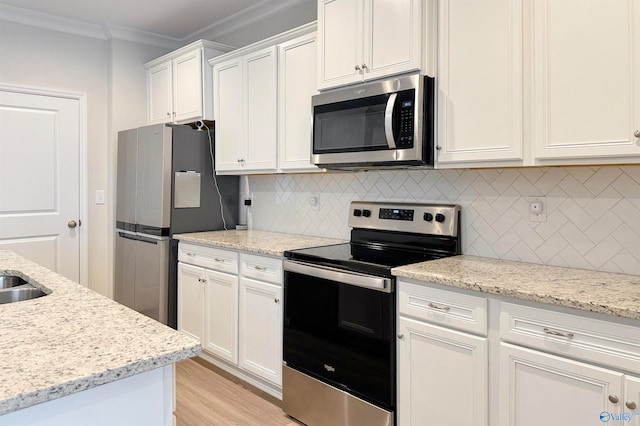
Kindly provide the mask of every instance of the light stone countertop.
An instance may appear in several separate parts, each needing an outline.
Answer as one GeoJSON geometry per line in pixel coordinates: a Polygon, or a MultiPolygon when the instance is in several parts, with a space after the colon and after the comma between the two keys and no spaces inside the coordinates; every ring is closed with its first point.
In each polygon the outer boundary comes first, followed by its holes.
{"type": "Polygon", "coordinates": [[[154,320],[134,311],[26,259],[10,251],[0,250],[0,273],[18,275],[50,294],[36,299],[0,305],[0,415],[38,404],[161,367],[195,356],[200,353],[200,343],[154,320]]]}
{"type": "Polygon", "coordinates": [[[213,231],[179,234],[174,235],[173,238],[183,241],[206,245],[245,251],[261,254],[276,256],[283,256],[284,251],[310,247],[314,247],[349,242],[344,240],[274,232],[254,230],[224,230],[220,231],[213,231]]]}
{"type": "Polygon", "coordinates": [[[640,320],[640,276],[601,272],[495,259],[463,255],[393,268],[392,273],[396,276],[437,284],[565,307],[640,320]]]}

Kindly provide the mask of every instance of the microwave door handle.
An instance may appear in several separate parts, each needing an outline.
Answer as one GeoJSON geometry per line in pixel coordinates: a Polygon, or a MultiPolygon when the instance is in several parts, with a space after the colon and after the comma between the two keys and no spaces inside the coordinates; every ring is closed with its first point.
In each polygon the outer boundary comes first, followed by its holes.
{"type": "Polygon", "coordinates": [[[394,138],[392,125],[393,121],[393,116],[394,108],[397,96],[397,93],[392,93],[389,97],[386,105],[385,112],[385,133],[386,139],[389,149],[396,149],[395,139],[394,138]]]}

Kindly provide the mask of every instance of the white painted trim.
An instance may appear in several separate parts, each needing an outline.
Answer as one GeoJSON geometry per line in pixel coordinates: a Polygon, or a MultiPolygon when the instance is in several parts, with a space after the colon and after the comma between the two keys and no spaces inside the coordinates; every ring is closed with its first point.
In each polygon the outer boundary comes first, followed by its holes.
{"type": "Polygon", "coordinates": [[[35,27],[103,40],[118,39],[135,43],[174,50],[193,40],[198,39],[198,35],[207,32],[209,37],[214,39],[249,26],[285,10],[311,0],[281,0],[274,4],[276,0],[263,0],[257,4],[182,38],[176,38],[132,28],[109,23],[102,26],[98,25],[45,13],[33,11],[23,8],[0,4],[0,21],[7,21],[35,27]]]}
{"type": "Polygon", "coordinates": [[[100,25],[88,23],[71,19],[17,7],[0,4],[0,20],[8,21],[35,27],[56,31],[68,33],[81,36],[103,40],[107,39],[100,25]]]}
{"type": "Polygon", "coordinates": [[[77,92],[65,92],[47,89],[0,83],[0,91],[37,95],[77,100],[79,105],[79,159],[79,218],[82,224],[79,228],[80,238],[79,258],[80,268],[80,284],[86,287],[88,286],[88,231],[89,227],[88,214],[88,203],[87,191],[88,187],[87,178],[87,139],[87,97],[85,93],[77,92]]]}
{"type": "Polygon", "coordinates": [[[216,39],[230,33],[250,26],[257,22],[281,12],[287,9],[310,0],[280,0],[276,5],[274,0],[263,0],[253,6],[241,11],[193,33],[183,38],[182,40],[189,40],[202,38],[198,36],[203,33],[208,33],[208,38],[216,39]]]}

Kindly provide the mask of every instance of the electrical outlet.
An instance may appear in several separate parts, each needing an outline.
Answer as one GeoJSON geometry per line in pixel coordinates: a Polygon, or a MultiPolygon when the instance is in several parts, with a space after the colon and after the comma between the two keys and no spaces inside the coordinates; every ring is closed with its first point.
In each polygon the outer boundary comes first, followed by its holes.
{"type": "Polygon", "coordinates": [[[537,197],[527,197],[528,204],[529,208],[529,222],[546,222],[547,216],[547,206],[546,197],[542,196],[537,197]]]}
{"type": "Polygon", "coordinates": [[[246,206],[252,206],[253,204],[253,194],[251,193],[247,193],[243,195],[243,204],[246,206]]]}
{"type": "Polygon", "coordinates": [[[309,203],[312,209],[316,211],[319,210],[320,198],[319,194],[314,194],[311,194],[309,198],[309,203]]]}

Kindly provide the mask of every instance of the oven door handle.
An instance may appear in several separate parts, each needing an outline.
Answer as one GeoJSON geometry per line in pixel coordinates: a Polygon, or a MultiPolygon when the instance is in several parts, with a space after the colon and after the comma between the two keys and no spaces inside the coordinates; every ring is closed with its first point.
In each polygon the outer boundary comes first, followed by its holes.
{"type": "Polygon", "coordinates": [[[385,133],[386,139],[389,149],[396,149],[396,145],[394,136],[393,131],[393,114],[397,96],[397,93],[392,93],[388,98],[385,110],[384,121],[385,133]]]}
{"type": "Polygon", "coordinates": [[[379,291],[387,293],[392,293],[391,285],[392,281],[390,278],[380,277],[352,272],[320,265],[309,264],[288,260],[283,260],[284,271],[292,272],[324,279],[379,291]]]}

